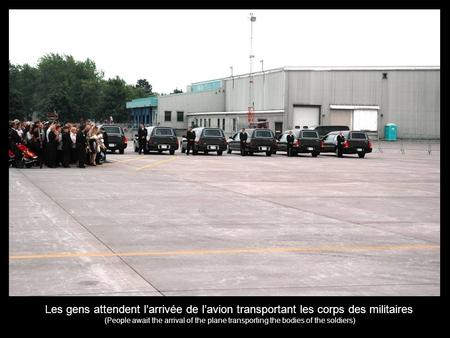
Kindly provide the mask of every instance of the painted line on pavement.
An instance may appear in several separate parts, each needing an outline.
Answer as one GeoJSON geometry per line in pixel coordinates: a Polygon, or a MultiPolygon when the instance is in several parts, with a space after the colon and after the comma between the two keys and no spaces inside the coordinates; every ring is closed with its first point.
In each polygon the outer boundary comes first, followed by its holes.
{"type": "Polygon", "coordinates": [[[140,170],[150,168],[156,167],[162,164],[170,162],[179,159],[176,157],[174,157],[169,159],[163,160],[162,160],[155,162],[149,164],[138,168],[135,170],[140,170]]]}
{"type": "Polygon", "coordinates": [[[299,247],[285,247],[263,248],[246,248],[224,249],[215,249],[207,250],[203,249],[193,250],[154,251],[128,252],[121,252],[115,253],[109,252],[61,253],[35,254],[25,255],[11,255],[9,260],[20,260],[43,259],[79,257],[116,257],[159,256],[194,255],[242,254],[259,254],[282,253],[298,252],[305,253],[322,253],[345,252],[389,251],[424,250],[439,250],[441,245],[427,244],[401,244],[397,245],[337,246],[299,247]]]}

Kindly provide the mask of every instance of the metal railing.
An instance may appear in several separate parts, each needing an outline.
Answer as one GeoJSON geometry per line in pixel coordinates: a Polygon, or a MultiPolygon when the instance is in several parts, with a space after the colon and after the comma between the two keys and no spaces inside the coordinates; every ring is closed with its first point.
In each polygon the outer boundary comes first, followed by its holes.
{"type": "Polygon", "coordinates": [[[398,153],[402,155],[412,152],[422,152],[426,155],[431,156],[434,154],[440,155],[440,140],[434,139],[399,139],[395,141],[388,141],[380,139],[371,139],[372,146],[375,153],[398,153]]]}

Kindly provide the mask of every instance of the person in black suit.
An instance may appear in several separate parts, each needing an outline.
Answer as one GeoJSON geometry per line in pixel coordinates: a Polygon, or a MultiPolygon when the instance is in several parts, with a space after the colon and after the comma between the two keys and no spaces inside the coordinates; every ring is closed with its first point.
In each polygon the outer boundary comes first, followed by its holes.
{"type": "Polygon", "coordinates": [[[105,129],[102,126],[101,130],[103,137],[103,144],[106,146],[102,149],[103,155],[103,162],[105,163],[109,162],[106,159],[106,155],[108,144],[109,146],[108,135],[105,129]]]}
{"type": "Polygon", "coordinates": [[[68,127],[64,127],[62,131],[62,163],[63,167],[68,168],[70,163],[71,155],[72,143],[73,143],[69,133],[69,129],[68,127]]]}
{"type": "Polygon", "coordinates": [[[245,128],[242,128],[240,134],[239,132],[240,146],[241,155],[244,156],[245,156],[246,152],[245,150],[247,138],[248,136],[246,132],[245,133],[245,128]]]}
{"type": "Polygon", "coordinates": [[[336,139],[337,143],[337,156],[339,157],[343,157],[343,145],[345,141],[345,137],[344,137],[342,132],[340,132],[336,139]]]}
{"type": "Polygon", "coordinates": [[[145,147],[146,138],[148,133],[146,128],[145,128],[144,124],[141,123],[138,132],[138,141],[139,151],[138,149],[139,156],[143,150],[145,154],[144,146],[145,147]]]}
{"type": "Polygon", "coordinates": [[[292,156],[292,150],[295,138],[291,131],[290,130],[287,136],[287,155],[288,157],[292,156]]]}
{"type": "Polygon", "coordinates": [[[50,128],[50,130],[48,134],[47,153],[47,166],[50,168],[56,168],[57,166],[57,144],[58,146],[57,137],[57,133],[55,132],[56,126],[54,123],[50,128]]]}
{"type": "Polygon", "coordinates": [[[86,154],[86,137],[83,129],[81,129],[81,125],[78,129],[76,136],[76,147],[78,162],[78,167],[81,168],[85,168],[86,154]]]}
{"type": "Polygon", "coordinates": [[[194,144],[196,136],[195,132],[192,129],[192,127],[189,127],[187,133],[186,132],[187,144],[186,155],[189,155],[190,150],[192,149],[194,155],[194,144]]]}

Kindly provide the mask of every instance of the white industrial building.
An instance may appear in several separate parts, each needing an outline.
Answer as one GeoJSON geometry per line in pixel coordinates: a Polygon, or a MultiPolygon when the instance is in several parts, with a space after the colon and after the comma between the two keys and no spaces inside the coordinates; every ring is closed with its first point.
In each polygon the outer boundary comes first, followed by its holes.
{"type": "Polygon", "coordinates": [[[398,138],[417,138],[440,139],[440,67],[284,67],[276,69],[253,73],[253,86],[251,91],[249,84],[250,74],[241,75],[191,84],[186,93],[158,96],[157,123],[164,126],[171,126],[183,132],[190,125],[221,127],[228,135],[248,125],[247,112],[250,104],[249,95],[252,93],[255,114],[254,121],[267,121],[271,129],[278,132],[299,126],[336,125],[346,125],[355,130],[367,130],[381,138],[384,138],[384,126],[388,123],[398,124],[398,138]]]}

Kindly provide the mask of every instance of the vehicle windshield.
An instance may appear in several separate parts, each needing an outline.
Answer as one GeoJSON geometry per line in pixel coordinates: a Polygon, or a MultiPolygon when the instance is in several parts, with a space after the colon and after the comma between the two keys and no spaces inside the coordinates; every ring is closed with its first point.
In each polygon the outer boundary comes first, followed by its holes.
{"type": "Polygon", "coordinates": [[[318,137],[318,133],[314,131],[303,131],[302,133],[302,137],[305,138],[313,138],[317,139],[318,137]]]}
{"type": "Polygon", "coordinates": [[[204,136],[207,137],[221,137],[222,135],[221,130],[215,129],[205,129],[204,132],[204,136]]]}
{"type": "Polygon", "coordinates": [[[173,130],[170,128],[156,128],[155,131],[154,135],[157,136],[173,136],[173,130]]]}
{"type": "Polygon", "coordinates": [[[269,130],[256,130],[255,133],[255,137],[270,138],[274,137],[273,136],[271,131],[269,130]]]}
{"type": "Polygon", "coordinates": [[[107,132],[105,133],[115,133],[120,134],[121,132],[120,133],[120,129],[119,127],[111,126],[105,126],[101,127],[107,132]]]}
{"type": "Polygon", "coordinates": [[[366,138],[366,137],[365,133],[360,133],[354,132],[351,134],[351,138],[354,139],[361,139],[365,140],[366,138]]]}

